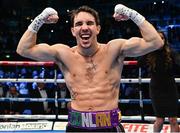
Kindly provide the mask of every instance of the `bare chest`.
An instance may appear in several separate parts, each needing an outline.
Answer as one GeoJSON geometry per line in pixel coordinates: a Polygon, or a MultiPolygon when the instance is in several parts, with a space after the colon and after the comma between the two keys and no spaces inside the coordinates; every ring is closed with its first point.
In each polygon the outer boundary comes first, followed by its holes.
{"type": "Polygon", "coordinates": [[[81,55],[76,52],[73,56],[67,56],[64,69],[62,69],[67,82],[71,83],[78,82],[84,84],[90,83],[93,84],[99,83],[97,82],[99,81],[103,82],[101,81],[108,80],[108,76],[115,78],[117,76],[114,75],[117,75],[118,78],[119,76],[120,75],[116,73],[120,73],[119,64],[118,62],[113,59],[112,54],[109,55],[107,51],[105,50],[101,50],[99,51],[91,57],[86,57],[81,55]]]}
{"type": "Polygon", "coordinates": [[[101,61],[101,59],[99,58],[95,58],[87,57],[89,58],[84,58],[76,61],[78,62],[76,63],[81,64],[76,68],[75,68],[72,70],[73,74],[84,79],[85,80],[92,81],[97,78],[105,76],[108,70],[108,65],[105,61],[101,61]]]}

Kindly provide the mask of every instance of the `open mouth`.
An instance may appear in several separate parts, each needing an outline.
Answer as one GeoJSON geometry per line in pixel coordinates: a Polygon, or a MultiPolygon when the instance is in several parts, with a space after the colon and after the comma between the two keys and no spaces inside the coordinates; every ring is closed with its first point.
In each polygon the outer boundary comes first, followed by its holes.
{"type": "Polygon", "coordinates": [[[80,36],[82,40],[87,40],[92,36],[89,34],[81,34],[80,36]]]}

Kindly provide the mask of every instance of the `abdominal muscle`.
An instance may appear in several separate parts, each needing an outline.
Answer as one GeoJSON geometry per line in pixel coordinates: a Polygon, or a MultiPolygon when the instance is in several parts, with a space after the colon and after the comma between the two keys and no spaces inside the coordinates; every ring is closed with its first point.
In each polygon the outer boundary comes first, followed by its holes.
{"type": "Polygon", "coordinates": [[[71,85],[76,87],[70,89],[71,95],[72,97],[71,108],[76,110],[83,111],[97,111],[110,110],[118,108],[119,89],[119,86],[110,84],[109,82],[104,80],[103,82],[101,79],[99,84],[96,78],[96,82],[86,83],[85,82],[87,81],[83,81],[83,83],[77,83],[77,82],[73,85],[71,85]]]}

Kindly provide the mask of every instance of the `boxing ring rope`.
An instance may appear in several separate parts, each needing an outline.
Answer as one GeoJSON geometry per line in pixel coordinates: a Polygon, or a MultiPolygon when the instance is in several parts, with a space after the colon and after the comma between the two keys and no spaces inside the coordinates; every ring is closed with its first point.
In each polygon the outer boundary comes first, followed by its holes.
{"type": "MultiPolygon", "coordinates": [[[[55,83],[53,82],[61,83],[65,83],[65,80],[63,79],[31,79],[27,78],[23,79],[17,78],[0,78],[0,82],[25,82],[29,83],[34,82],[41,83],[39,82],[48,83],[55,83]]],[[[134,78],[123,78],[125,79],[121,79],[121,83],[139,83],[140,79],[134,78]]],[[[142,78],[141,81],[141,83],[148,83],[150,82],[150,78],[142,78]]],[[[175,78],[176,83],[180,83],[180,78],[175,78]]]]}
{"type": "MultiPolygon", "coordinates": [[[[141,120],[150,121],[155,120],[155,117],[151,116],[144,116],[143,111],[143,104],[150,104],[152,100],[148,99],[143,99],[142,96],[141,88],[140,90],[140,98],[138,99],[120,99],[119,102],[122,103],[128,103],[135,104],[139,103],[142,110],[141,115],[139,116],[122,116],[122,120],[141,120]]],[[[0,119],[44,119],[58,119],[67,120],[67,115],[0,115],[0,119]]],[[[67,102],[71,101],[71,99],[63,98],[56,98],[58,97],[52,98],[2,98],[4,97],[0,98],[0,101],[4,101],[6,102],[10,101],[29,102],[67,102]]],[[[53,66],[56,64],[53,62],[46,62],[26,61],[0,61],[0,65],[3,66],[53,66]]],[[[34,82],[55,83],[65,83],[65,80],[63,79],[57,79],[56,76],[56,72],[55,75],[54,79],[32,79],[8,78],[0,78],[0,82],[25,82],[29,83],[34,82]]],[[[150,82],[150,78],[141,78],[141,68],[139,68],[139,77],[137,78],[127,78],[121,79],[121,83],[137,83],[140,85],[143,83],[148,83],[150,82]]],[[[124,65],[137,65],[137,61],[124,61],[124,65]]],[[[176,82],[176,83],[180,83],[180,78],[175,78],[176,82]]],[[[178,118],[178,121],[180,121],[180,118],[178,118]]],[[[165,120],[167,121],[167,117],[165,120]]],[[[180,103],[180,98],[179,101],[180,103]]]]}
{"type": "Polygon", "coordinates": [[[53,66],[56,64],[53,62],[43,62],[29,61],[0,61],[0,66],[53,66]]]}
{"type": "MultiPolygon", "coordinates": [[[[0,66],[23,66],[21,65],[26,66],[53,66],[56,64],[53,62],[49,62],[51,61],[47,62],[43,62],[31,61],[0,61],[0,66]]],[[[137,61],[124,61],[124,65],[137,65],[137,61]]]]}

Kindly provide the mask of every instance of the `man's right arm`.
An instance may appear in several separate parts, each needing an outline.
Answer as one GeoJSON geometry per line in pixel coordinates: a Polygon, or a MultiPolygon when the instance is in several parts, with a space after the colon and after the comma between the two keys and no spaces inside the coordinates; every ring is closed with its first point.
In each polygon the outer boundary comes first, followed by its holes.
{"type": "Polygon", "coordinates": [[[37,37],[37,33],[41,26],[45,23],[56,23],[58,20],[57,12],[54,9],[50,8],[46,8],[41,14],[37,16],[34,20],[29,26],[25,33],[23,35],[20,40],[16,52],[22,56],[36,60],[47,61],[55,61],[56,50],[55,46],[56,48],[57,45],[50,46],[50,45],[44,43],[40,44],[37,45],[36,43],[37,37]]]}

